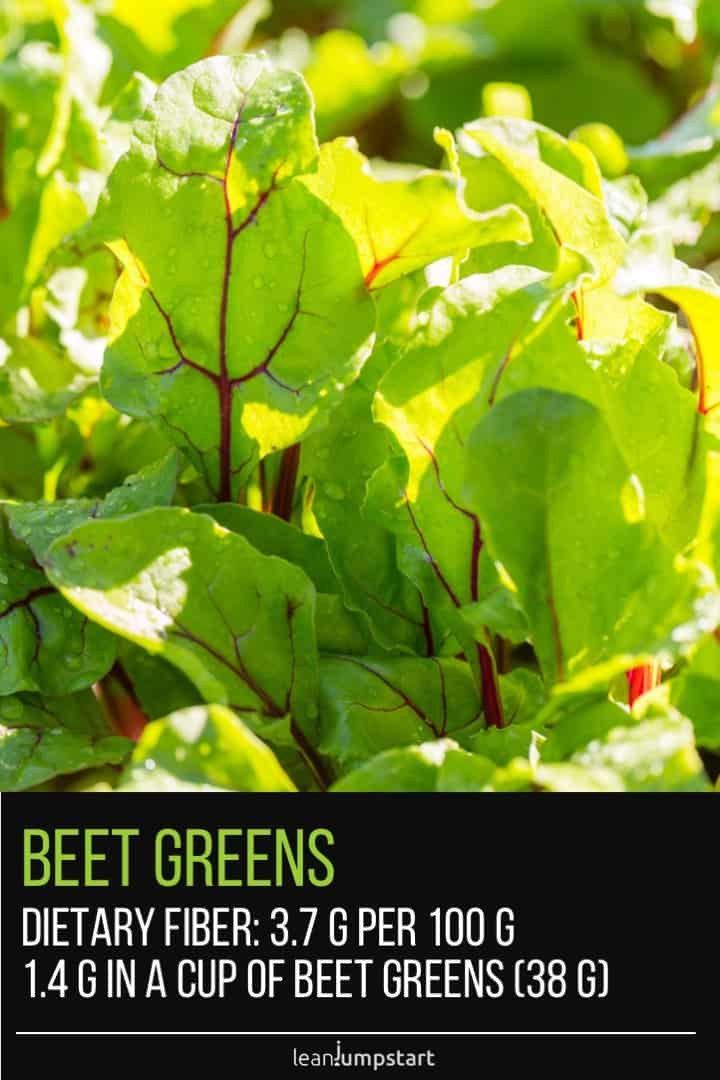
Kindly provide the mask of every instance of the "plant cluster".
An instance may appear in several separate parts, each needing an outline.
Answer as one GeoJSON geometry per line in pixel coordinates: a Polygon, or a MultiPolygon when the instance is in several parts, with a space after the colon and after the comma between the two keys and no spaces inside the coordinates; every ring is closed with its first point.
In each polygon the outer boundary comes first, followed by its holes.
{"type": "MultiPolygon", "coordinates": [[[[632,148],[607,123],[589,123],[565,136],[530,118],[521,86],[493,85],[480,118],[432,132],[438,168],[368,159],[353,136],[317,134],[365,115],[351,64],[336,93],[356,96],[359,113],[317,111],[307,79],[287,61],[287,32],[265,52],[247,51],[267,4],[228,4],[166,3],[139,18],[136,4],[12,3],[0,69],[0,648],[0,790],[703,791],[715,782],[720,733],[720,292],[711,271],[720,153],[720,86],[714,85],[661,137],[632,148]]],[[[434,3],[386,17],[436,45],[434,3]]],[[[697,33],[687,2],[647,16],[674,15],[680,42],[697,33]]],[[[349,30],[331,29],[309,40],[321,52],[349,30]]],[[[368,64],[388,55],[357,36],[368,64]]],[[[504,31],[518,5],[502,0],[504,31]]]]}

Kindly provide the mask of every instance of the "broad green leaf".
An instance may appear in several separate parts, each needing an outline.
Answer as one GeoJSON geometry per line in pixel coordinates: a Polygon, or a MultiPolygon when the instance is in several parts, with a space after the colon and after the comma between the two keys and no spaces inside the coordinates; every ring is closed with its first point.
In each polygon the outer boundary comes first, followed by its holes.
{"type": "Polygon", "coordinates": [[[39,564],[43,564],[53,542],[84,522],[93,519],[104,519],[130,514],[157,506],[168,506],[172,501],[175,493],[179,464],[177,451],[171,452],[136,475],[128,477],[122,486],[110,492],[103,500],[69,499],[51,503],[26,502],[14,504],[5,504],[3,508],[12,532],[19,542],[27,544],[39,564]]]}
{"type": "Polygon", "coordinates": [[[157,418],[205,476],[216,498],[227,502],[243,486],[258,458],[296,443],[322,422],[346,384],[355,378],[367,354],[374,323],[372,302],[365,291],[352,239],[336,215],[302,183],[302,174],[317,168],[317,152],[310,97],[299,75],[272,69],[266,61],[251,56],[206,60],[170,78],[159,90],[143,120],[137,123],[131,149],[112,172],[102,219],[127,270],[119,296],[125,312],[115,320],[125,327],[107,351],[102,381],[103,391],[115,407],[136,417],[157,418]]]}
{"type": "Polygon", "coordinates": [[[363,507],[367,482],[394,450],[386,428],[372,420],[372,399],[379,379],[392,355],[385,349],[378,349],[357,382],[347,390],[342,404],[332,415],[326,428],[308,440],[303,455],[303,466],[314,481],[313,511],[326,542],[331,563],[342,586],[345,602],[351,610],[362,613],[369,619],[373,634],[381,646],[390,649],[395,647],[428,655],[439,649],[442,639],[423,603],[417,588],[399,569],[394,537],[391,531],[371,519],[363,507]]]}
{"type": "Polygon", "coordinates": [[[649,335],[643,342],[631,339],[621,344],[588,343],[584,346],[589,363],[597,374],[592,392],[581,395],[601,409],[615,440],[632,472],[641,482],[647,519],[657,526],[672,551],[682,551],[695,536],[706,484],[706,436],[697,410],[695,396],[681,386],[674,371],[664,360],[668,337],[666,331],[649,335]]]}
{"type": "Polygon", "coordinates": [[[18,694],[0,698],[0,791],[19,791],[41,784],[55,777],[106,764],[120,765],[133,746],[128,740],[113,734],[93,694],[87,690],[67,697],[44,697],[34,694],[18,694]]]}
{"type": "Polygon", "coordinates": [[[671,684],[671,700],[680,713],[690,719],[695,731],[695,738],[698,745],[716,751],[720,748],[720,641],[714,634],[704,642],[693,657],[688,667],[671,684]]]}
{"type": "Polygon", "coordinates": [[[481,756],[463,752],[452,739],[442,739],[417,746],[386,750],[333,785],[332,792],[380,792],[482,791],[490,790],[488,785],[495,768],[494,764],[481,756]]]}
{"type": "Polygon", "coordinates": [[[455,660],[414,658],[394,658],[390,659],[332,656],[321,659],[320,728],[318,750],[342,772],[388,749],[421,743],[429,738],[459,737],[461,733],[463,743],[481,723],[481,707],[468,665],[455,660]]]}
{"type": "Polygon", "coordinates": [[[707,785],[701,761],[696,751],[692,724],[684,717],[671,710],[627,727],[614,726],[604,737],[594,739],[583,749],[573,753],[572,762],[589,769],[599,768],[613,770],[621,779],[625,791],[678,791],[707,790],[707,785]]]}
{"type": "Polygon", "coordinates": [[[113,638],[71,607],[48,581],[27,546],[14,539],[4,513],[0,518],[0,651],[2,658],[0,669],[0,694],[7,695],[23,691],[33,691],[54,696],[69,694],[89,686],[109,670],[116,654],[113,638]]]}
{"type": "Polygon", "coordinates": [[[305,534],[296,527],[271,514],[262,513],[234,504],[208,504],[195,507],[195,512],[208,514],[224,528],[243,536],[261,553],[280,557],[298,566],[306,573],[319,593],[338,593],[339,586],[329,560],[325,543],[316,537],[305,534]]]}
{"type": "Polygon", "coordinates": [[[291,792],[297,790],[270,749],[229,709],[221,705],[190,707],[149,724],[135,748],[119,787],[120,791],[276,791],[291,792]]]}
{"type": "Polygon", "coordinates": [[[631,718],[626,708],[609,700],[590,700],[581,695],[576,695],[563,700],[559,711],[553,715],[552,725],[541,748],[541,756],[544,763],[554,763],[573,759],[575,754],[592,744],[596,744],[607,737],[614,728],[627,728],[631,722],[631,718]]]}
{"type": "Polygon", "coordinates": [[[494,775],[493,787],[499,790],[592,791],[698,791],[708,789],[701,762],[695,749],[690,722],[664,703],[649,701],[636,717],[630,716],[625,709],[610,702],[571,697],[563,702],[563,709],[547,739],[540,740],[535,758],[528,760],[516,759],[494,775]]]}
{"type": "Polygon", "coordinates": [[[316,633],[319,652],[364,656],[381,654],[385,652],[371,632],[368,620],[361,613],[350,610],[340,594],[318,593],[316,600],[316,633]]]}
{"type": "Polygon", "coordinates": [[[305,572],[317,590],[315,619],[318,648],[322,651],[365,655],[369,652],[377,652],[378,648],[361,616],[356,616],[346,608],[341,597],[342,589],[329,560],[326,544],[316,537],[303,533],[293,525],[273,516],[233,504],[196,506],[195,511],[208,514],[225,528],[242,535],[259,551],[266,555],[280,557],[294,564],[305,572]]]}
{"type": "Polygon", "coordinates": [[[47,557],[48,576],[78,609],[108,629],[179,666],[207,700],[229,705],[237,711],[280,718],[291,712],[300,728],[317,718],[317,662],[313,628],[314,589],[303,572],[282,560],[261,555],[242,537],[218,527],[210,518],[179,509],[155,509],[124,518],[83,524],[55,543],[47,557]]]}
{"type": "Polygon", "coordinates": [[[494,404],[506,379],[513,380],[517,371],[540,370],[540,378],[553,381],[556,375],[546,358],[554,353],[543,333],[560,334],[579,377],[593,378],[567,327],[564,312],[551,311],[548,323],[541,320],[554,296],[541,272],[529,267],[510,267],[487,276],[474,275],[447,289],[429,309],[425,321],[379,384],[374,404],[374,417],[390,429],[405,453],[403,458],[392,458],[376,471],[369,482],[367,507],[373,516],[397,535],[399,566],[416,585],[431,608],[459,609],[488,599],[501,588],[493,564],[481,559],[484,543],[482,520],[463,499],[467,438],[478,421],[494,404]]]}
{"type": "Polygon", "coordinates": [[[569,246],[588,258],[594,266],[597,286],[607,282],[622,261],[623,241],[611,226],[603,200],[600,174],[594,158],[582,144],[569,142],[528,121],[493,119],[466,126],[463,130],[465,147],[471,139],[484,151],[498,161],[508,175],[523,188],[527,196],[547,218],[557,244],[569,246]]]}
{"type": "Polygon", "coordinates": [[[359,151],[354,140],[341,139],[322,147],[318,172],[304,181],[308,188],[332,207],[342,220],[357,245],[363,276],[368,288],[374,291],[442,257],[463,254],[470,248],[506,241],[526,242],[530,235],[524,216],[515,208],[506,205],[488,214],[479,214],[469,209],[464,200],[464,182],[449,173],[423,170],[411,179],[380,179],[373,175],[371,164],[359,151]]]}
{"type": "MultiPolygon", "coordinates": [[[[477,212],[488,213],[509,201],[521,209],[530,224],[531,241],[524,244],[503,242],[473,251],[463,267],[464,275],[493,270],[504,265],[530,265],[549,272],[556,268],[562,243],[568,243],[567,236],[562,236],[542,198],[542,190],[528,182],[522,171],[511,167],[511,160],[505,161],[504,146],[510,156],[519,149],[537,165],[544,165],[546,183],[557,173],[560,183],[574,189],[580,184],[580,200],[589,197],[585,185],[590,185],[593,196],[599,194],[601,182],[596,167],[588,172],[592,157],[580,146],[573,152],[575,145],[536,123],[492,117],[466,125],[458,131],[456,142],[448,132],[436,133],[436,139],[445,149],[450,162],[464,179],[466,202],[477,212]],[[502,156],[495,156],[488,148],[498,146],[502,156]]],[[[575,250],[581,250],[581,243],[574,243],[575,250]]]]}
{"type": "Polygon", "coordinates": [[[632,657],[675,656],[714,625],[713,596],[703,597],[694,568],[678,566],[645,514],[642,486],[629,470],[600,412],[587,402],[572,396],[539,389],[518,392],[497,405],[476,428],[470,441],[465,496],[470,506],[481,516],[490,550],[510,574],[530,623],[534,643],[544,675],[550,684],[558,683],[609,678],[617,670],[632,667],[632,657]]]}
{"type": "Polygon", "coordinates": [[[641,292],[658,293],[681,308],[688,319],[695,339],[698,374],[698,409],[702,415],[708,416],[708,428],[715,433],[716,421],[711,414],[720,402],[720,288],[709,274],[689,268],[674,257],[670,240],[661,234],[643,232],[636,235],[630,248],[624,265],[617,275],[615,283],[619,292],[626,294],[641,292]]]}
{"type": "Polygon", "coordinates": [[[581,143],[565,139],[539,125],[519,120],[489,119],[465,126],[460,134],[461,170],[469,176],[468,199],[471,205],[487,210],[511,185],[513,200],[523,209],[531,223],[534,241],[526,250],[488,249],[488,259],[484,261],[482,252],[472,254],[466,272],[491,269],[508,262],[535,265],[545,270],[560,268],[570,252],[581,255],[589,271],[579,283],[572,297],[577,313],[577,336],[587,339],[623,339],[629,336],[640,336],[662,325],[661,316],[637,298],[628,300],[617,296],[609,284],[623,261],[626,245],[611,216],[600,172],[592,153],[581,143]]]}

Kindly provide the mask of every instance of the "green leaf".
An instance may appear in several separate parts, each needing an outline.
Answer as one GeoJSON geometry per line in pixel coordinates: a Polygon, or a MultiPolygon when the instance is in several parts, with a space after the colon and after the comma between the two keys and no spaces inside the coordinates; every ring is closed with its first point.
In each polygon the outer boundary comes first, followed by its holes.
{"type": "Polygon", "coordinates": [[[208,514],[224,527],[243,536],[259,551],[266,555],[281,557],[305,572],[317,590],[315,619],[318,647],[321,651],[364,655],[379,650],[362,618],[351,613],[345,606],[341,598],[342,589],[330,562],[325,542],[317,537],[303,533],[294,526],[272,515],[259,512],[233,504],[196,506],[195,511],[208,514]]]}
{"type": "Polygon", "coordinates": [[[502,581],[485,549],[480,558],[479,584],[478,589],[483,598],[477,602],[465,605],[461,609],[464,621],[471,629],[475,640],[482,641],[488,629],[513,644],[519,644],[527,640],[529,633],[528,621],[515,592],[502,581]]]}
{"type": "Polygon", "coordinates": [[[609,280],[622,260],[623,241],[611,226],[603,200],[600,173],[594,158],[582,144],[570,142],[532,122],[494,118],[468,125],[463,129],[461,146],[471,154],[473,143],[502,166],[502,177],[509,177],[524,195],[520,204],[524,210],[528,202],[535,207],[535,224],[539,224],[538,215],[545,217],[545,251],[551,246],[551,238],[557,245],[567,245],[590,260],[595,269],[595,285],[601,285],[609,280]]]}
{"type": "Polygon", "coordinates": [[[498,790],[530,789],[552,791],[696,791],[708,789],[701,762],[695,749],[690,722],[662,701],[653,701],[653,694],[645,698],[637,716],[632,716],[622,707],[609,701],[594,700],[578,695],[563,700],[560,713],[555,715],[554,724],[547,737],[539,742],[535,757],[528,760],[517,758],[493,776],[493,787],[498,790]]]}
{"type": "Polygon", "coordinates": [[[0,698],[0,791],[19,791],[38,785],[58,776],[105,764],[118,765],[132,749],[130,741],[113,734],[93,694],[88,690],[71,696],[47,698],[32,694],[19,694],[0,698]]]}
{"type": "Polygon", "coordinates": [[[673,554],[664,547],[656,529],[646,519],[642,486],[631,474],[599,411],[579,398],[539,389],[518,392],[497,405],[475,429],[469,446],[466,499],[482,519],[491,553],[501,562],[516,585],[520,601],[529,618],[534,643],[543,672],[549,684],[608,678],[616,671],[633,666],[632,658],[659,655],[674,656],[714,624],[712,598],[702,601],[695,570],[676,566],[673,554]]]}
{"type": "Polygon", "coordinates": [[[599,168],[591,152],[581,143],[565,139],[540,125],[525,121],[494,118],[467,125],[460,134],[460,168],[469,177],[468,199],[475,208],[486,210],[509,196],[527,215],[532,227],[533,243],[523,250],[502,245],[472,255],[465,269],[467,273],[495,268],[506,263],[530,264],[546,270],[561,270],[571,255],[585,263],[585,275],[577,283],[573,296],[579,338],[623,339],[629,336],[640,336],[662,325],[662,316],[636,298],[628,300],[619,297],[609,285],[623,261],[626,246],[611,214],[599,168]]]}
{"type": "Polygon", "coordinates": [[[43,564],[54,541],[85,521],[116,517],[171,503],[175,494],[179,465],[177,451],[171,451],[161,459],[125,481],[122,486],[110,492],[103,500],[69,499],[52,503],[42,502],[26,502],[15,504],[5,504],[3,508],[13,534],[17,539],[29,547],[38,563],[43,564]]]}
{"type": "Polygon", "coordinates": [[[0,341],[0,417],[7,422],[31,423],[45,421],[63,413],[72,402],[79,397],[92,381],[57,349],[45,342],[31,338],[12,338],[5,342],[0,341]]]}
{"type": "Polygon", "coordinates": [[[542,746],[541,753],[543,762],[554,763],[570,759],[589,745],[604,739],[615,727],[625,728],[632,722],[626,708],[608,700],[592,700],[578,694],[563,700],[561,704],[561,711],[554,714],[551,728],[542,746]]]}
{"type": "Polygon", "coordinates": [[[129,679],[136,697],[146,717],[151,720],[158,720],[180,710],[202,703],[202,698],[194,685],[178,668],[159,657],[150,653],[128,641],[121,641],[118,650],[118,660],[129,679]]]}
{"type": "Polygon", "coordinates": [[[695,748],[693,729],[690,721],[671,710],[627,727],[614,726],[604,737],[596,738],[572,756],[572,761],[587,769],[610,769],[621,778],[625,791],[660,791],[707,790],[707,785],[701,761],[695,748]]]}
{"type": "Polygon", "coordinates": [[[665,235],[644,231],[635,235],[624,265],[617,275],[615,283],[619,293],[651,292],[659,294],[680,307],[687,317],[695,338],[699,388],[698,409],[706,417],[709,430],[716,434],[719,430],[713,411],[720,403],[720,288],[709,274],[689,268],[674,257],[671,243],[665,235]]]}
{"type": "Polygon", "coordinates": [[[115,647],[112,637],[77,612],[55,591],[34,559],[30,549],[14,538],[8,525],[6,513],[0,517],[0,651],[3,662],[0,666],[0,696],[29,690],[51,695],[66,695],[87,687],[107,673],[113,662],[115,647]]]}
{"type": "Polygon", "coordinates": [[[405,455],[390,459],[373,474],[368,486],[367,509],[374,518],[397,535],[399,568],[417,585],[430,609],[459,609],[486,599],[500,586],[493,565],[481,559],[484,542],[482,519],[469,507],[463,495],[467,439],[480,418],[491,408],[505,377],[513,377],[524,348],[547,369],[545,341],[536,326],[553,295],[544,282],[546,276],[533,268],[509,267],[491,275],[470,277],[447,289],[428,310],[426,319],[381,381],[374,401],[374,417],[393,432],[405,455]]]}
{"type": "Polygon", "coordinates": [[[227,704],[239,711],[279,718],[291,713],[301,727],[317,719],[317,662],[313,626],[315,590],[301,570],[281,560],[260,555],[244,538],[220,528],[210,518],[180,509],[155,509],[124,518],[83,524],[55,543],[47,556],[49,578],[80,611],[119,635],[170,661],[186,674],[207,701],[227,704]]]}
{"type": "Polygon", "coordinates": [[[320,727],[319,751],[343,772],[387,749],[420,743],[429,738],[457,737],[463,731],[463,739],[470,737],[481,722],[481,707],[468,665],[455,660],[412,658],[396,658],[388,659],[333,656],[322,658],[321,665],[320,727]]]}
{"type": "Polygon", "coordinates": [[[502,241],[527,242],[530,236],[525,218],[515,207],[505,206],[487,214],[479,214],[469,209],[464,200],[464,182],[449,173],[423,170],[411,179],[381,179],[374,176],[370,163],[359,151],[354,140],[341,139],[322,147],[318,172],[304,181],[308,188],[329,204],[342,220],[357,245],[364,279],[368,288],[374,291],[444,256],[465,254],[468,249],[502,241]]]}
{"type": "Polygon", "coordinates": [[[374,637],[381,647],[428,654],[441,647],[442,637],[424,606],[417,588],[399,569],[395,542],[392,532],[372,519],[364,507],[366,486],[373,473],[386,461],[393,448],[388,432],[372,418],[372,399],[379,379],[391,356],[387,349],[378,349],[357,382],[347,389],[342,404],[332,415],[326,428],[309,439],[303,453],[303,466],[314,480],[313,511],[326,542],[333,569],[341,583],[346,604],[350,609],[367,617],[374,637]]]}
{"type": "Polygon", "coordinates": [[[489,727],[472,735],[465,744],[470,750],[488,758],[500,766],[507,765],[516,758],[527,758],[538,754],[538,747],[544,740],[545,726],[543,714],[547,698],[547,693],[541,679],[536,673],[525,668],[517,668],[508,674],[501,676],[499,680],[506,726],[502,728],[489,727]]]}
{"type": "Polygon", "coordinates": [[[208,59],[170,78],[159,90],[145,117],[137,124],[131,148],[111,175],[102,218],[127,269],[116,297],[124,314],[114,316],[123,330],[107,351],[102,387],[113,406],[134,416],[159,419],[205,477],[215,497],[229,502],[246,481],[258,458],[296,443],[320,424],[365,360],[374,324],[373,305],[365,290],[352,239],[334,213],[302,183],[302,174],[317,168],[317,151],[309,92],[297,74],[273,70],[265,60],[249,57],[208,59]]]}
{"type": "MultiPolygon", "coordinates": [[[[509,730],[512,725],[521,725],[533,723],[537,726],[541,725],[540,717],[547,698],[547,691],[538,673],[523,667],[518,667],[501,677],[500,682],[505,709],[505,715],[509,730]]],[[[488,734],[500,734],[496,731],[488,734]]]]}
{"type": "Polygon", "coordinates": [[[135,748],[120,785],[121,791],[253,791],[291,792],[297,790],[270,749],[229,709],[220,704],[183,709],[148,725],[135,748]]]}
{"type": "Polygon", "coordinates": [[[642,487],[647,518],[656,525],[671,551],[683,551],[695,535],[706,485],[706,442],[694,395],[683,388],[669,364],[664,362],[668,334],[662,332],[650,335],[642,342],[631,339],[621,344],[593,343],[585,346],[588,359],[597,375],[596,393],[584,395],[600,408],[626,461],[642,487]]]}
{"type": "Polygon", "coordinates": [[[386,792],[477,791],[489,790],[489,782],[495,770],[494,764],[481,756],[464,753],[450,738],[406,748],[387,750],[340,780],[331,789],[335,792],[386,792]]]}
{"type": "Polygon", "coordinates": [[[338,593],[339,586],[329,560],[325,543],[319,538],[305,534],[293,525],[271,514],[263,513],[234,504],[208,504],[195,507],[195,512],[209,515],[224,528],[244,536],[260,553],[279,557],[298,566],[306,573],[319,593],[338,593]]]}
{"type": "Polygon", "coordinates": [[[703,643],[693,657],[688,667],[671,684],[671,701],[681,714],[689,718],[694,726],[696,743],[700,746],[717,751],[720,747],[720,641],[713,635],[703,643]]]}

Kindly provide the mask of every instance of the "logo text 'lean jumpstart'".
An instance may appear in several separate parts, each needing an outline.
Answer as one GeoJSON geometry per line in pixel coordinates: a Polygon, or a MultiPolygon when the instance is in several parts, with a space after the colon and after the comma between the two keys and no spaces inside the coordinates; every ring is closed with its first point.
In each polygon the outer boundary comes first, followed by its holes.
{"type": "Polygon", "coordinates": [[[398,1049],[387,1051],[344,1051],[339,1040],[334,1051],[300,1051],[294,1046],[292,1052],[292,1065],[297,1068],[342,1067],[364,1068],[376,1071],[380,1069],[435,1067],[435,1054],[433,1050],[409,1051],[398,1049]]]}

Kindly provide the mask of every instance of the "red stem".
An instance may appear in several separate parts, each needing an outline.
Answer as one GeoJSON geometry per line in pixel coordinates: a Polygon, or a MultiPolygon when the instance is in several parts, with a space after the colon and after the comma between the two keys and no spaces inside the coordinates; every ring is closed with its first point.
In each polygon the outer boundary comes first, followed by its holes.
{"type": "Polygon", "coordinates": [[[300,457],[300,444],[295,444],[284,451],[281,463],[279,477],[272,504],[272,513],[284,520],[289,522],[292,514],[300,457]]]}
{"type": "Polygon", "coordinates": [[[631,669],[626,674],[628,685],[628,698],[630,707],[633,707],[636,701],[645,694],[658,686],[661,680],[659,665],[653,663],[631,669]]]}
{"type": "Polygon", "coordinates": [[[149,720],[141,708],[131,680],[121,664],[117,662],[97,687],[101,695],[113,726],[117,733],[137,742],[149,720]]]}
{"type": "Polygon", "coordinates": [[[261,496],[262,513],[269,513],[271,509],[269,491],[266,462],[263,458],[259,463],[259,484],[261,496]]]}
{"type": "Polygon", "coordinates": [[[503,728],[505,723],[502,703],[497,682],[495,668],[492,657],[488,649],[484,645],[477,643],[477,655],[481,671],[481,676],[484,712],[488,726],[503,728]]]}

